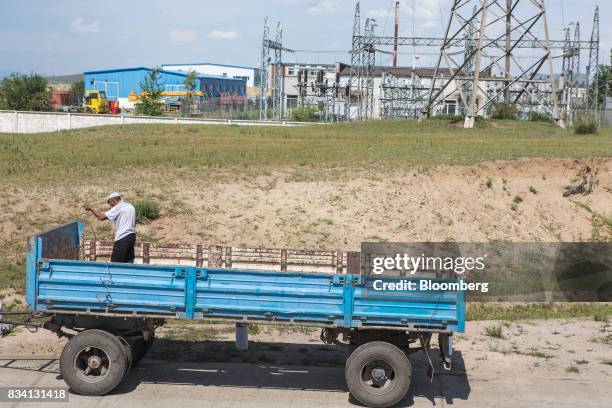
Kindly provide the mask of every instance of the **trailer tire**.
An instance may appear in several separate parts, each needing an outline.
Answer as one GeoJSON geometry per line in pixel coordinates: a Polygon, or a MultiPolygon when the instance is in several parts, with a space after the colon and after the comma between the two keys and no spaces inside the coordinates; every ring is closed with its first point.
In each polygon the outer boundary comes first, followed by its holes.
{"type": "Polygon", "coordinates": [[[108,393],[118,386],[127,371],[128,363],[124,344],[112,334],[102,330],[93,329],[84,331],[71,338],[64,348],[60,358],[60,371],[64,380],[71,389],[78,394],[90,396],[100,396],[108,393]]]}
{"type": "Polygon", "coordinates": [[[132,348],[132,365],[134,366],[138,364],[144,357],[150,349],[153,343],[153,336],[147,341],[143,338],[139,338],[135,340],[132,348]]]}
{"type": "Polygon", "coordinates": [[[128,340],[123,337],[120,336],[116,338],[118,338],[122,344],[126,358],[126,367],[124,375],[124,377],[128,374],[132,366],[134,365],[133,360],[133,348],[128,341],[128,340]]]}
{"type": "Polygon", "coordinates": [[[384,408],[392,406],[402,400],[408,391],[411,380],[411,365],[405,353],[395,345],[382,341],[376,341],[363,344],[354,350],[347,360],[345,368],[345,376],[348,388],[352,396],[363,405],[375,408],[384,408]]]}

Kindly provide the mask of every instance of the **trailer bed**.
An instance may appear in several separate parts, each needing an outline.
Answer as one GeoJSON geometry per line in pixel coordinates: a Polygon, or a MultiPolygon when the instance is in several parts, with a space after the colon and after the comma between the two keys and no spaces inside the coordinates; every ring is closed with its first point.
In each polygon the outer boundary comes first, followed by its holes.
{"type": "Polygon", "coordinates": [[[78,259],[55,259],[70,257],[77,258],[82,240],[83,226],[75,222],[42,233],[30,239],[27,271],[27,300],[33,311],[48,313],[123,315],[151,317],[155,316],[172,319],[219,319],[254,320],[266,323],[312,325],[343,328],[384,328],[452,332],[464,330],[464,293],[459,291],[432,292],[420,291],[401,296],[367,293],[360,275],[241,270],[217,268],[131,264],[83,261],[78,259]]]}

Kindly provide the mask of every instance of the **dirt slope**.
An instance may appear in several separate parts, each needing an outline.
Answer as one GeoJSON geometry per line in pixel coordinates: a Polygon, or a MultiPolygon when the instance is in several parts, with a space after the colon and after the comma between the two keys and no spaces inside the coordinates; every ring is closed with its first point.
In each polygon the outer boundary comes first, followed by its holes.
{"type": "Polygon", "coordinates": [[[152,223],[138,227],[141,239],[185,243],[200,242],[233,245],[335,249],[358,249],[362,240],[429,241],[451,240],[462,241],[482,241],[496,239],[519,241],[572,241],[609,240],[611,236],[612,198],[612,159],[572,160],[523,159],[514,161],[492,162],[471,166],[440,166],[427,169],[417,168],[407,171],[354,172],[333,170],[313,176],[303,169],[289,169],[261,174],[232,174],[180,177],[162,176],[146,178],[141,173],[119,180],[80,186],[36,187],[25,190],[18,188],[7,189],[0,229],[6,256],[20,256],[26,235],[66,220],[82,218],[87,222],[89,231],[100,238],[112,238],[110,224],[95,221],[91,215],[85,215],[80,207],[83,202],[96,202],[102,209],[106,205],[99,199],[112,190],[122,191],[128,200],[150,199],[161,206],[161,217],[152,223]],[[563,188],[585,163],[597,167],[599,181],[591,195],[563,197],[563,188]],[[523,200],[512,208],[516,196],[523,200]]]}

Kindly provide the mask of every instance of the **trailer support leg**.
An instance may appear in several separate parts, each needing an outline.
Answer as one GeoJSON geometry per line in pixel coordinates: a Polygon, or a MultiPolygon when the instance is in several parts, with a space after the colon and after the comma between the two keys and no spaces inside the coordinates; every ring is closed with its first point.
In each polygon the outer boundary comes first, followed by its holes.
{"type": "Polygon", "coordinates": [[[236,348],[240,351],[248,351],[248,323],[244,322],[236,322],[235,336],[236,348]]]}
{"type": "MultiPolygon", "coordinates": [[[[2,323],[0,323],[0,336],[1,338],[4,334],[5,330],[5,325],[2,323]]],[[[3,306],[1,302],[0,304],[0,321],[2,321],[2,310],[3,306]]],[[[6,330],[8,331],[8,325],[6,330]]]]}

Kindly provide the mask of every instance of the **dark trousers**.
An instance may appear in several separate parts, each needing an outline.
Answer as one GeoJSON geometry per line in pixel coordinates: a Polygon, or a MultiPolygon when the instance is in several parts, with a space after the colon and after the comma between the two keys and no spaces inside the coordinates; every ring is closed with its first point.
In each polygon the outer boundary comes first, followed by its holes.
{"type": "Polygon", "coordinates": [[[114,242],[113,249],[111,257],[111,262],[124,263],[133,263],[135,258],[134,249],[136,238],[136,234],[131,234],[124,237],[119,240],[114,242]]]}

